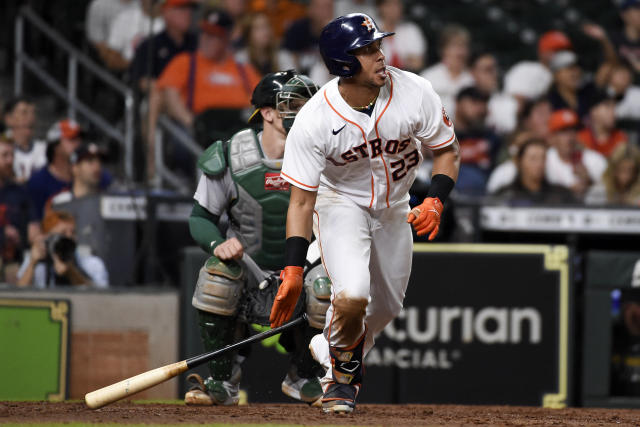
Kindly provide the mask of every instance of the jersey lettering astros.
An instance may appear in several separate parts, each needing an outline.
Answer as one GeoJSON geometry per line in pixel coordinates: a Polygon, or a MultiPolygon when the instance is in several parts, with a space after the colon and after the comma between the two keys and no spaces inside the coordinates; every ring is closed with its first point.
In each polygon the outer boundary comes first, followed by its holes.
{"type": "Polygon", "coordinates": [[[385,86],[381,88],[371,116],[355,110],[349,106],[339,93],[337,78],[330,81],[306,103],[297,115],[287,138],[281,175],[285,180],[302,189],[312,191],[331,189],[349,198],[361,206],[376,209],[387,208],[408,201],[408,191],[412,184],[423,158],[423,150],[443,148],[453,143],[455,136],[453,126],[442,106],[441,100],[428,81],[414,74],[387,66],[388,77],[385,86]]]}

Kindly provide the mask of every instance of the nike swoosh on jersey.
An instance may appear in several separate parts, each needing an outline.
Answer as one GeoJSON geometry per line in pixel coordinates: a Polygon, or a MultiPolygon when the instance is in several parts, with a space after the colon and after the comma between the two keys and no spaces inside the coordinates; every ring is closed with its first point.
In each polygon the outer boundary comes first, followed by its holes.
{"type": "Polygon", "coordinates": [[[346,122],[341,128],[337,130],[338,131],[332,129],[332,131],[333,135],[337,135],[339,133],[345,128],[346,124],[346,122]]]}

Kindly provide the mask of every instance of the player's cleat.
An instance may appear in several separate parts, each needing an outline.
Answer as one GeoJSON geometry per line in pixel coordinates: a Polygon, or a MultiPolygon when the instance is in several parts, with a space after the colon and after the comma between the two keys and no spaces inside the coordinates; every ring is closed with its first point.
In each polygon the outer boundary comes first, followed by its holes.
{"type": "Polygon", "coordinates": [[[282,392],[292,398],[298,400],[312,404],[322,398],[323,393],[318,377],[306,378],[298,377],[296,366],[292,365],[287,375],[282,383],[282,392]]]}
{"type": "Polygon", "coordinates": [[[327,389],[322,398],[322,408],[325,413],[350,413],[354,411],[356,404],[356,398],[359,391],[359,385],[345,384],[337,383],[333,382],[328,385],[327,389]]]}
{"type": "Polygon", "coordinates": [[[238,405],[240,400],[239,385],[240,376],[238,371],[227,381],[215,380],[209,376],[205,381],[197,374],[190,374],[186,379],[195,385],[185,394],[185,404],[197,406],[210,406],[214,405],[229,406],[238,405]]]}

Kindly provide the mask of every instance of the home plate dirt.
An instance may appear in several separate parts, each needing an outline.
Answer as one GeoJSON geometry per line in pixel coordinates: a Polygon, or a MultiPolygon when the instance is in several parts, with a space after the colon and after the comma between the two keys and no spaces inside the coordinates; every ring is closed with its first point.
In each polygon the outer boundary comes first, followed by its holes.
{"type": "Polygon", "coordinates": [[[37,402],[0,402],[0,423],[66,423],[175,424],[187,423],[192,424],[268,424],[277,425],[392,426],[465,425],[508,425],[513,426],[536,425],[557,425],[580,426],[590,425],[607,426],[640,426],[640,410],[622,409],[587,409],[583,408],[549,409],[530,407],[491,406],[427,405],[380,405],[366,404],[358,405],[356,412],[349,415],[330,415],[322,413],[319,409],[300,404],[253,404],[236,407],[191,407],[175,404],[139,404],[128,402],[113,404],[97,410],[89,410],[81,402],[65,403],[37,402]]]}

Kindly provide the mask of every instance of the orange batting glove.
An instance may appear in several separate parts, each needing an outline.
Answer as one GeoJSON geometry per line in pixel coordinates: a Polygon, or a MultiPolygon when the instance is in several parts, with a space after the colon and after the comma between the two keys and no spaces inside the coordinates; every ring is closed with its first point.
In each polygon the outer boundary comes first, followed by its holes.
{"type": "Polygon", "coordinates": [[[303,278],[303,268],[298,266],[287,266],[281,273],[282,282],[279,288],[273,304],[270,316],[270,323],[272,328],[280,326],[291,318],[295,309],[297,302],[302,290],[303,278]]]}
{"type": "Polygon", "coordinates": [[[431,232],[428,238],[430,241],[435,238],[439,230],[440,219],[443,208],[441,201],[437,197],[433,198],[429,197],[424,199],[423,203],[413,208],[407,215],[407,222],[412,224],[418,236],[423,236],[430,232],[431,232]]]}

